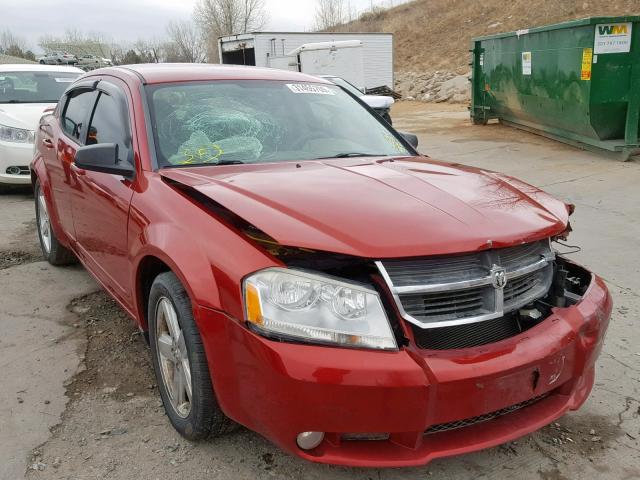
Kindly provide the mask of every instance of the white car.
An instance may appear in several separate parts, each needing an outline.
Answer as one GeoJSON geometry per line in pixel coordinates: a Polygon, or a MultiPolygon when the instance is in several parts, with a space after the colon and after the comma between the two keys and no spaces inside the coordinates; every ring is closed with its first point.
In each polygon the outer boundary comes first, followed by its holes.
{"type": "Polygon", "coordinates": [[[345,89],[349,92],[358,97],[391,125],[392,121],[390,115],[390,110],[395,101],[392,97],[388,96],[372,95],[368,95],[344,79],[333,75],[321,75],[321,78],[324,78],[345,89]]]}
{"type": "Polygon", "coordinates": [[[78,58],[74,55],[67,52],[50,52],[39,58],[39,64],[62,65],[74,65],[78,63],[78,58]]]}
{"type": "Polygon", "coordinates": [[[90,54],[86,54],[78,57],[78,65],[82,67],[84,66],[89,67],[93,67],[97,68],[105,66],[109,66],[113,64],[110,59],[105,58],[90,54]]]}
{"type": "Polygon", "coordinates": [[[51,66],[24,64],[0,64],[0,187],[12,184],[31,184],[29,165],[33,156],[35,130],[45,109],[55,106],[65,90],[83,71],[76,67],[62,66],[51,66]]]}

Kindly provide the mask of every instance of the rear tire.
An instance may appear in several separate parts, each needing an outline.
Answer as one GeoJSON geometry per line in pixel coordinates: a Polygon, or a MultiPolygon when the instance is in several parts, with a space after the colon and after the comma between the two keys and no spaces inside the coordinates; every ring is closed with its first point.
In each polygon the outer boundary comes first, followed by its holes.
{"type": "Polygon", "coordinates": [[[39,179],[37,180],[34,187],[34,192],[37,230],[41,248],[44,258],[52,265],[59,266],[72,264],[77,262],[77,259],[73,253],[59,242],[51,226],[49,211],[44,193],[41,187],[39,179]]]}
{"type": "Polygon", "coordinates": [[[40,64],[44,65],[45,63],[45,61],[44,60],[40,60],[39,63],[40,64]]]}
{"type": "Polygon", "coordinates": [[[214,393],[207,361],[202,340],[194,320],[191,302],[181,282],[173,272],[166,272],[157,276],[150,289],[148,308],[149,336],[153,363],[158,387],[166,413],[173,427],[186,439],[194,441],[221,435],[233,428],[233,422],[225,416],[219,406],[214,393]]]}

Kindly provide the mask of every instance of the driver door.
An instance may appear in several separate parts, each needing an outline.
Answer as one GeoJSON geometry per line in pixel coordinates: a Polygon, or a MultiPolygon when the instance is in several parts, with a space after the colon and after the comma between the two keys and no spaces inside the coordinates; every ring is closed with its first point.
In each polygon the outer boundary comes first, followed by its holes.
{"type": "MultiPolygon", "coordinates": [[[[101,281],[124,305],[132,307],[130,266],[128,255],[127,227],[130,202],[134,191],[133,181],[118,175],[84,170],[74,164],[73,168],[77,180],[72,191],[72,214],[78,249],[86,262],[101,281]]],[[[128,91],[126,85],[102,80],[97,84],[97,98],[90,114],[85,144],[114,143],[118,145],[119,161],[129,161],[133,163],[134,158],[130,122],[128,91]]]]}

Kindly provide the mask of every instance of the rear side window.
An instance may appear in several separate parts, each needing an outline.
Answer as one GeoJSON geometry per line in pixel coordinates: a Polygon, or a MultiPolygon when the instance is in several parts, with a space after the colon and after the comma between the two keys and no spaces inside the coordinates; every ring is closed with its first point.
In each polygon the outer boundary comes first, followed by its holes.
{"type": "Polygon", "coordinates": [[[127,127],[128,123],[122,117],[122,108],[118,101],[113,97],[103,92],[101,92],[89,126],[86,144],[89,145],[103,143],[114,143],[118,145],[118,156],[119,160],[127,160],[130,148],[128,139],[131,137],[127,127]]]}
{"type": "Polygon", "coordinates": [[[62,127],[66,134],[80,143],[84,143],[84,134],[87,128],[83,124],[89,116],[91,110],[94,104],[96,92],[87,90],[72,94],[68,100],[62,118],[62,127]]]}

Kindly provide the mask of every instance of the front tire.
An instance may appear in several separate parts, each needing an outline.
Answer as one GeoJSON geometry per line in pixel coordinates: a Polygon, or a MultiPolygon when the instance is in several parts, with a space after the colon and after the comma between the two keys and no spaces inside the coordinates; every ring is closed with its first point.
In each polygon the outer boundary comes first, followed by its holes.
{"type": "Polygon", "coordinates": [[[51,264],[57,266],[66,265],[76,263],[77,259],[73,253],[59,242],[52,228],[47,204],[44,192],[42,188],[39,180],[37,180],[34,187],[34,192],[36,216],[37,230],[41,248],[44,258],[51,264]]]}
{"type": "Polygon", "coordinates": [[[211,436],[218,436],[228,431],[232,424],[219,407],[213,391],[208,365],[201,338],[193,317],[193,311],[189,297],[180,281],[174,273],[168,272],[158,275],[151,286],[148,305],[148,316],[149,334],[152,357],[158,388],[164,405],[165,411],[172,425],[181,435],[189,440],[201,440],[211,436]]]}

